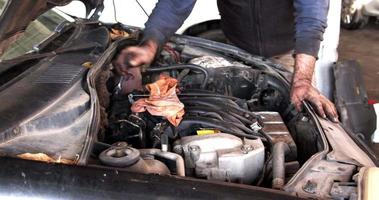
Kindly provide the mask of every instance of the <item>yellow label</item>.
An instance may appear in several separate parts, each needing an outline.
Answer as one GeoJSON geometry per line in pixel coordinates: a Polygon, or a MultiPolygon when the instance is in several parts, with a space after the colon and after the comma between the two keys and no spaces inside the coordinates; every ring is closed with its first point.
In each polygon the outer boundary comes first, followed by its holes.
{"type": "Polygon", "coordinates": [[[206,135],[219,133],[219,131],[218,130],[208,129],[200,129],[202,130],[197,130],[197,135],[206,135]]]}

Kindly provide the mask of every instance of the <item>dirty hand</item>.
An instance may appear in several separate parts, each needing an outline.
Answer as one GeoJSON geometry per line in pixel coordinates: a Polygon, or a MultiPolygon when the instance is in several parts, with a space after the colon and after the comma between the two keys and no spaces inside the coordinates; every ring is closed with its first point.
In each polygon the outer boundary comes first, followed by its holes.
{"type": "Polygon", "coordinates": [[[306,101],[310,102],[313,107],[318,113],[321,117],[325,118],[327,117],[334,122],[338,122],[338,115],[335,107],[333,103],[319,92],[317,89],[312,86],[312,78],[316,59],[312,56],[304,54],[297,54],[295,61],[295,68],[291,91],[291,100],[294,105],[299,112],[302,106],[302,101],[306,101]]]}
{"type": "Polygon", "coordinates": [[[157,51],[158,47],[157,43],[151,40],[147,40],[147,41],[140,45],[141,46],[136,46],[128,47],[122,50],[120,54],[118,56],[114,64],[115,65],[115,69],[118,74],[125,76],[128,74],[128,68],[137,67],[139,67],[146,64],[150,64],[153,60],[157,51]]]}

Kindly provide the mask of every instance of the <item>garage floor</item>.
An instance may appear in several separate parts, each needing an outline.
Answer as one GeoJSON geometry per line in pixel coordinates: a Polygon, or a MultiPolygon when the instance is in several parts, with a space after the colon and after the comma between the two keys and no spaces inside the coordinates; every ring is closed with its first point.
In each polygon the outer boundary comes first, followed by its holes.
{"type": "MultiPolygon", "coordinates": [[[[379,24],[374,24],[376,23],[372,22],[363,29],[351,31],[352,30],[341,30],[340,42],[339,47],[339,60],[345,60],[350,59],[357,60],[361,64],[361,68],[367,92],[370,100],[374,100],[379,103],[379,24]]],[[[377,155],[379,156],[379,143],[377,144],[372,144],[372,146],[377,155]]]]}
{"type": "Polygon", "coordinates": [[[369,99],[379,101],[379,25],[372,22],[367,26],[363,29],[359,30],[345,30],[341,29],[341,32],[339,48],[339,60],[357,60],[361,64],[363,76],[368,94],[369,99]]]}

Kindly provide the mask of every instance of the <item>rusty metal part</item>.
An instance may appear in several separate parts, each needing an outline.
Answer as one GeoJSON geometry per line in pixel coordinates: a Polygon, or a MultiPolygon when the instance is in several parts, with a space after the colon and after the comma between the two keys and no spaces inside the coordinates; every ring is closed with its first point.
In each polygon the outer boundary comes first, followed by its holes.
{"type": "Polygon", "coordinates": [[[179,155],[175,153],[167,152],[165,152],[159,149],[141,149],[139,150],[140,152],[142,157],[144,156],[151,155],[156,156],[169,160],[174,161],[176,165],[176,175],[185,177],[185,167],[183,158],[179,155]]]}
{"type": "MultiPolygon", "coordinates": [[[[330,192],[334,182],[346,182],[350,181],[354,171],[356,170],[356,166],[347,164],[339,163],[331,161],[320,160],[320,161],[313,163],[312,165],[304,176],[302,176],[293,189],[294,189],[299,196],[304,197],[316,197],[324,199],[326,198],[330,198],[330,192]]],[[[285,188],[289,188],[288,183],[285,188]]]]}
{"type": "Polygon", "coordinates": [[[49,163],[53,163],[70,164],[75,164],[75,161],[61,158],[62,157],[54,158],[53,158],[43,153],[22,153],[24,154],[17,155],[17,157],[22,159],[29,160],[40,161],[49,163]]]}
{"type": "Polygon", "coordinates": [[[266,133],[271,139],[274,145],[275,144],[281,142],[283,142],[288,145],[289,149],[286,156],[287,156],[286,159],[290,161],[295,160],[296,160],[297,154],[297,147],[289,131],[281,117],[279,113],[277,112],[264,111],[262,112],[255,112],[253,113],[261,117],[262,125],[262,131],[266,133]]]}
{"type": "Polygon", "coordinates": [[[277,142],[273,147],[273,153],[272,151],[273,159],[273,175],[272,188],[277,189],[283,189],[283,187],[285,183],[285,156],[286,154],[289,150],[289,148],[287,144],[283,142],[277,142]]]}
{"type": "Polygon", "coordinates": [[[170,171],[165,164],[158,160],[148,158],[146,159],[139,158],[138,162],[131,166],[126,168],[127,171],[139,173],[148,174],[149,174],[170,175],[170,171]]]}
{"type": "Polygon", "coordinates": [[[103,164],[115,167],[127,167],[132,165],[136,163],[140,158],[140,153],[137,149],[127,146],[129,145],[125,142],[118,142],[113,145],[109,148],[105,150],[99,155],[99,159],[103,164]]]}
{"type": "Polygon", "coordinates": [[[99,132],[98,137],[101,141],[105,136],[105,128],[108,127],[108,114],[106,110],[109,106],[110,102],[110,94],[106,86],[109,79],[109,78],[113,76],[113,74],[110,70],[106,70],[100,72],[95,81],[95,85],[100,106],[100,128],[99,132]]]}
{"type": "Polygon", "coordinates": [[[353,182],[335,182],[337,183],[333,183],[332,190],[331,188],[330,195],[331,195],[333,199],[358,199],[358,194],[357,183],[353,182]]]}
{"type": "Polygon", "coordinates": [[[288,161],[292,161],[296,160],[297,156],[297,147],[287,127],[278,112],[269,112],[266,111],[262,112],[253,112],[260,117],[262,124],[262,131],[267,134],[270,138],[273,144],[272,154],[273,156],[273,173],[272,188],[282,190],[285,184],[285,173],[286,175],[285,164],[286,160],[288,161]]]}
{"type": "MultiPolygon", "coordinates": [[[[154,149],[143,149],[141,154],[139,150],[138,150],[129,146],[126,142],[118,142],[111,147],[104,151],[99,155],[99,159],[103,164],[114,167],[121,167],[128,171],[146,174],[152,174],[169,175],[170,171],[165,164],[158,160],[154,159],[154,156],[159,156],[166,159],[175,161],[180,160],[177,155],[173,155],[173,153],[163,153],[154,149]]],[[[180,170],[181,168],[179,163],[177,170],[181,172],[180,170]]],[[[179,174],[184,175],[185,174],[179,174]]]]}

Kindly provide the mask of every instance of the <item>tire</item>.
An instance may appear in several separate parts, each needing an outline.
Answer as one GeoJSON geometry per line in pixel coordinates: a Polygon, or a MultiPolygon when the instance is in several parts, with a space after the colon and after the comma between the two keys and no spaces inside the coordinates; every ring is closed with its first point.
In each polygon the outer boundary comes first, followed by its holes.
{"type": "Polygon", "coordinates": [[[355,1],[353,0],[342,0],[341,22],[341,26],[346,29],[353,30],[360,29],[362,28],[368,23],[369,17],[364,15],[362,12],[362,9],[354,9],[353,5],[355,1]]]}
{"type": "Polygon", "coordinates": [[[210,40],[223,43],[227,43],[227,41],[226,37],[221,29],[211,29],[213,30],[208,30],[200,33],[195,36],[210,40]]]}

